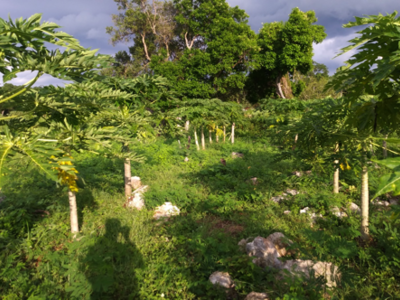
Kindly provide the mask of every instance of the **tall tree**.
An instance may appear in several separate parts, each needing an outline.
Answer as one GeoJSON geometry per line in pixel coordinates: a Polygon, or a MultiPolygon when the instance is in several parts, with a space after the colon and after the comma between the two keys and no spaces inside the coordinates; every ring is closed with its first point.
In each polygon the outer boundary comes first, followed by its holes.
{"type": "Polygon", "coordinates": [[[211,96],[230,97],[244,88],[245,80],[252,62],[249,58],[259,50],[255,39],[255,34],[247,23],[248,17],[245,12],[237,7],[230,7],[225,0],[176,0],[172,2],[137,0],[115,0],[124,14],[113,16],[115,27],[110,27],[106,30],[111,34],[113,43],[131,40],[135,42],[133,58],[141,60],[143,66],[150,66],[152,72],[166,77],[176,89],[185,96],[207,98],[211,96]],[[166,33],[161,33],[162,28],[166,33]]]}
{"type": "MultiPolygon", "coordinates": [[[[139,73],[147,69],[149,63],[154,55],[159,55],[163,54],[163,58],[167,60],[173,58],[177,55],[176,51],[177,45],[175,38],[175,12],[172,3],[168,1],[144,0],[115,0],[121,13],[117,15],[112,15],[114,26],[110,26],[105,29],[111,36],[111,42],[114,45],[120,42],[128,42],[133,41],[134,45],[128,49],[132,56],[132,60],[137,66],[137,72],[139,73]]],[[[125,55],[120,52],[119,56],[125,56],[124,61],[127,61],[126,52],[125,55]]]]}
{"type": "Polygon", "coordinates": [[[295,71],[306,74],[313,69],[313,43],[319,43],[323,41],[326,36],[323,25],[313,25],[317,20],[314,11],[303,12],[296,8],[292,10],[288,22],[276,22],[264,24],[259,33],[257,38],[257,42],[261,50],[254,58],[258,66],[250,73],[247,85],[248,97],[253,102],[275,93],[280,98],[286,98],[292,96],[290,80],[286,74],[292,76],[295,71]]]}

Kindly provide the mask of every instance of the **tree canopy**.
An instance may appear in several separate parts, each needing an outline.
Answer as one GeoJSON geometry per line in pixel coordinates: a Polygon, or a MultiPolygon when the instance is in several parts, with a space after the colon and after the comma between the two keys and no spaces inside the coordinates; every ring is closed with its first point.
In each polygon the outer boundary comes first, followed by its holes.
{"type": "Polygon", "coordinates": [[[317,20],[314,11],[303,12],[296,8],[290,14],[288,22],[276,22],[264,24],[257,37],[257,43],[261,50],[254,57],[257,66],[250,72],[247,84],[247,91],[249,95],[249,100],[254,102],[256,99],[260,99],[275,93],[281,98],[292,97],[292,95],[289,78],[285,77],[286,74],[292,75],[296,71],[302,74],[306,74],[313,69],[313,43],[320,43],[325,39],[326,34],[322,25],[313,25],[317,20]]]}

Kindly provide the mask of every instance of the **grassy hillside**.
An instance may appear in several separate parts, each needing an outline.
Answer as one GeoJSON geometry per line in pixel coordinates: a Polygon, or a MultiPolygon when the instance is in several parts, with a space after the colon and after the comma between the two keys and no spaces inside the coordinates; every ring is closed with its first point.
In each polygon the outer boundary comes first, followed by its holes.
{"type": "MultiPolygon", "coordinates": [[[[218,270],[230,272],[236,284],[236,294],[231,296],[242,300],[250,291],[267,292],[271,299],[400,299],[400,241],[398,237],[399,221],[391,221],[389,208],[371,206],[371,233],[374,240],[369,244],[362,244],[358,240],[360,217],[355,215],[340,219],[329,212],[330,205],[344,206],[349,202],[359,203],[360,194],[358,174],[354,171],[342,172],[343,188],[340,195],[332,195],[332,173],[283,157],[279,148],[271,145],[265,140],[247,140],[241,137],[235,145],[221,143],[209,145],[206,151],[196,151],[193,144],[189,150],[180,147],[176,141],[160,139],[156,143],[141,146],[137,152],[147,158],[144,164],[132,164],[132,175],[139,176],[150,189],[146,194],[146,209],[141,212],[124,208],[123,179],[123,162],[89,154],[75,154],[76,164],[82,178],[80,191],[77,195],[81,232],[78,239],[74,241],[70,233],[68,200],[66,193],[22,161],[10,161],[1,189],[0,220],[0,296],[6,299],[226,299],[226,292],[216,288],[207,280],[211,273],[218,270]],[[334,262],[342,271],[342,283],[337,289],[325,290],[321,278],[306,280],[278,280],[274,271],[265,271],[253,264],[252,259],[240,250],[237,244],[243,238],[265,236],[278,231],[295,241],[293,258],[300,258],[334,262]],[[171,202],[182,210],[180,215],[163,224],[152,221],[152,210],[165,202],[171,202]],[[306,215],[298,213],[304,206],[325,216],[311,227],[306,215]],[[289,197],[278,205],[269,199],[280,194],[289,188],[298,190],[301,194],[289,197]],[[312,170],[310,174],[297,177],[291,172],[312,170]],[[243,158],[231,158],[232,151],[243,153],[243,158]],[[258,183],[254,185],[250,179],[255,177],[258,183]],[[220,162],[225,159],[226,165],[220,162]]],[[[376,186],[376,179],[384,173],[384,169],[377,169],[371,173],[371,190],[376,186]]]]}

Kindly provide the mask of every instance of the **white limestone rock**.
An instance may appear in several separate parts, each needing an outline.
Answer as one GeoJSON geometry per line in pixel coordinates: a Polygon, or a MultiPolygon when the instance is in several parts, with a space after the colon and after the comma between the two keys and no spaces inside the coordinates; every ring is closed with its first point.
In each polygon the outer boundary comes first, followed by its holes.
{"type": "Polygon", "coordinates": [[[132,193],[132,196],[129,197],[127,205],[128,207],[133,208],[140,210],[142,210],[145,206],[144,193],[148,190],[148,186],[141,186],[132,193]]]}
{"type": "Polygon", "coordinates": [[[288,252],[286,248],[292,243],[290,241],[286,241],[285,237],[281,232],[277,232],[272,234],[266,238],[260,237],[256,237],[251,243],[247,243],[246,247],[246,251],[249,256],[253,256],[257,257],[252,262],[263,268],[268,267],[280,269],[283,263],[278,258],[285,256],[288,252]]]}
{"type": "Polygon", "coordinates": [[[135,190],[141,187],[141,178],[137,176],[133,176],[135,177],[131,177],[131,184],[133,189],[135,190]]]}
{"type": "Polygon", "coordinates": [[[299,194],[300,193],[296,190],[292,189],[288,189],[287,188],[286,193],[291,195],[294,196],[299,194]]]}
{"type": "Polygon", "coordinates": [[[244,156],[244,154],[242,153],[236,152],[232,152],[232,158],[243,158],[244,156]]]}
{"type": "Polygon", "coordinates": [[[162,219],[167,219],[172,216],[175,216],[180,214],[180,211],[178,207],[173,205],[169,202],[165,202],[162,206],[156,207],[153,217],[153,218],[157,220],[162,219]]]}
{"type": "Polygon", "coordinates": [[[217,272],[212,273],[209,278],[210,282],[214,285],[217,285],[227,289],[230,289],[234,287],[235,285],[229,273],[216,271],[217,272]]]}
{"type": "Polygon", "coordinates": [[[326,279],[327,283],[326,282],[327,287],[334,287],[337,285],[337,281],[340,277],[339,268],[332,263],[324,262],[314,262],[310,260],[302,260],[296,259],[298,260],[290,260],[286,261],[283,265],[282,270],[289,270],[290,274],[295,276],[298,275],[302,275],[306,277],[306,278],[310,278],[310,274],[311,270],[314,270],[316,276],[322,276],[326,279]]]}
{"type": "Polygon", "coordinates": [[[353,213],[357,213],[360,214],[361,212],[361,211],[360,207],[356,204],[352,202],[351,202],[349,206],[349,208],[353,213]]]}
{"type": "Polygon", "coordinates": [[[267,294],[265,293],[260,293],[252,292],[246,296],[245,300],[267,300],[269,299],[267,294]]]}

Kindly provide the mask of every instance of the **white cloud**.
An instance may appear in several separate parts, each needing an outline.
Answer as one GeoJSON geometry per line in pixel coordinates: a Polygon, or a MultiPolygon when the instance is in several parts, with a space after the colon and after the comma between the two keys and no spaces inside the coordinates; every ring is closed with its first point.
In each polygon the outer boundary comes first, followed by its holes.
{"type": "MultiPolygon", "coordinates": [[[[49,85],[62,86],[71,82],[68,81],[55,78],[47,74],[43,74],[37,81],[33,86],[45,86],[49,85]]],[[[30,71],[26,71],[17,74],[17,78],[15,78],[7,82],[16,85],[22,85],[26,83],[32,79],[37,75],[37,71],[32,72],[30,71]]],[[[2,77],[0,74],[1,82],[3,85],[2,77]]]]}
{"type": "Polygon", "coordinates": [[[346,36],[340,36],[324,40],[321,44],[314,44],[314,55],[313,60],[319,63],[322,63],[328,66],[331,76],[338,67],[344,65],[344,62],[350,58],[351,56],[355,54],[357,50],[352,50],[346,53],[335,58],[334,57],[340,53],[341,49],[349,45],[349,40],[353,39],[357,34],[353,33],[346,36]]]}

